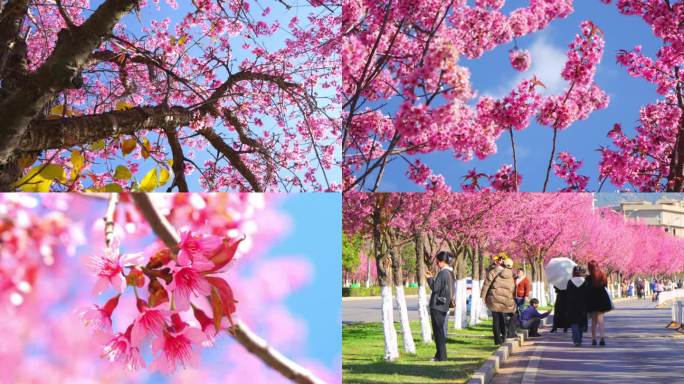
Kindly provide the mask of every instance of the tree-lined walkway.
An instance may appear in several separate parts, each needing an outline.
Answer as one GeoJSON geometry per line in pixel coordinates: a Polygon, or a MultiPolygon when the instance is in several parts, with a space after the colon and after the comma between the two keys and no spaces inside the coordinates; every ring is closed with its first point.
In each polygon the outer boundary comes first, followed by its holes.
{"type": "Polygon", "coordinates": [[[582,347],[577,348],[572,345],[570,332],[554,334],[543,332],[543,337],[536,339],[502,366],[500,373],[495,376],[493,383],[680,383],[684,383],[684,335],[665,328],[670,320],[670,309],[656,309],[654,304],[645,300],[627,300],[616,303],[616,309],[606,315],[607,347],[591,347],[591,333],[585,334],[582,347]]]}

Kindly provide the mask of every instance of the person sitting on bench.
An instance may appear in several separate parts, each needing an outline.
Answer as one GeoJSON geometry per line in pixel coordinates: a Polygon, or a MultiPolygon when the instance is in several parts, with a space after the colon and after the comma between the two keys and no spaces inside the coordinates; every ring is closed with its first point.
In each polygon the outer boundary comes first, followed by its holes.
{"type": "Polygon", "coordinates": [[[538,329],[542,319],[546,317],[550,314],[550,310],[542,314],[543,313],[538,312],[537,308],[539,305],[539,300],[535,298],[532,298],[529,305],[522,313],[521,318],[522,327],[529,330],[529,337],[537,337],[542,336],[538,333],[538,329]]]}

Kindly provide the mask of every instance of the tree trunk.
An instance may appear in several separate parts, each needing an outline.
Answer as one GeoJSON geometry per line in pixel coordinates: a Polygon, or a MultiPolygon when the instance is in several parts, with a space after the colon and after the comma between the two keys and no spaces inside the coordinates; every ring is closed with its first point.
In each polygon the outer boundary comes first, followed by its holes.
{"type": "Polygon", "coordinates": [[[467,293],[466,292],[466,276],[465,253],[465,247],[458,247],[454,244],[450,242],[450,247],[456,258],[453,268],[454,268],[455,285],[454,298],[454,329],[463,329],[465,322],[465,310],[467,293]]]}
{"type": "Polygon", "coordinates": [[[472,271],[472,283],[470,307],[469,325],[473,326],[479,323],[481,302],[480,295],[480,264],[481,254],[479,245],[475,244],[471,257],[472,271]]]}
{"type": "Polygon", "coordinates": [[[391,261],[388,254],[383,252],[382,239],[380,230],[382,201],[379,201],[374,209],[373,216],[373,242],[376,261],[378,280],[381,290],[382,303],[381,310],[382,319],[385,343],[385,360],[393,361],[399,358],[396,330],[394,326],[391,284],[391,261]]]}
{"type": "Polygon", "coordinates": [[[418,284],[418,309],[421,328],[421,334],[423,343],[431,343],[432,339],[431,334],[431,327],[428,309],[428,299],[426,293],[425,262],[424,263],[423,235],[419,232],[414,235],[416,254],[416,280],[418,284]]]}
{"type": "Polygon", "coordinates": [[[402,259],[400,251],[396,245],[396,240],[395,235],[390,232],[387,236],[389,242],[388,247],[390,251],[392,262],[392,269],[393,281],[396,292],[396,300],[400,315],[400,321],[403,339],[404,351],[411,354],[415,354],[416,352],[409,321],[406,301],[404,293],[404,280],[402,268],[402,259]]]}

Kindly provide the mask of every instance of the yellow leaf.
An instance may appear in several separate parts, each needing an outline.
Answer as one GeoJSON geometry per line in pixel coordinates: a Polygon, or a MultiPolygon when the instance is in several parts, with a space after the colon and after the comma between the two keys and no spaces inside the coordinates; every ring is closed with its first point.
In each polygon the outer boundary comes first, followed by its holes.
{"type": "Polygon", "coordinates": [[[175,36],[170,36],[170,44],[171,46],[175,46],[176,45],[178,40],[177,39],[175,36]]]}
{"type": "Polygon", "coordinates": [[[150,156],[150,143],[148,139],[147,138],[143,138],[143,147],[141,150],[141,154],[145,160],[146,159],[150,156]]]}
{"type": "Polygon", "coordinates": [[[115,170],[114,177],[114,178],[124,180],[129,180],[132,176],[132,175],[131,171],[127,167],[120,165],[118,165],[115,170]]]}
{"type": "Polygon", "coordinates": [[[83,168],[85,160],[84,156],[83,156],[79,150],[72,150],[71,155],[71,161],[73,168],[75,172],[78,172],[83,168]]]}
{"type": "Polygon", "coordinates": [[[165,185],[168,180],[170,175],[168,170],[167,169],[162,167],[161,169],[160,167],[159,185],[165,185]]]}
{"type": "Polygon", "coordinates": [[[100,150],[104,148],[105,144],[104,138],[103,140],[99,140],[91,144],[91,149],[94,150],[100,150]]]}
{"type": "Polygon", "coordinates": [[[146,174],[140,183],[139,189],[144,192],[152,192],[158,185],[158,173],[157,168],[153,168],[146,174]]]}
{"type": "Polygon", "coordinates": [[[177,42],[177,43],[179,46],[183,46],[187,40],[188,36],[189,35],[183,35],[177,42]]]}
{"type": "Polygon", "coordinates": [[[130,153],[136,148],[137,144],[136,140],[132,138],[128,138],[130,139],[125,139],[123,140],[121,145],[122,149],[122,152],[124,156],[130,153]]]}
{"type": "Polygon", "coordinates": [[[129,102],[124,101],[120,101],[116,103],[116,105],[115,110],[119,111],[123,111],[128,110],[134,108],[135,105],[129,102]]]}
{"type": "Polygon", "coordinates": [[[123,192],[123,187],[122,189],[121,185],[115,183],[111,183],[106,185],[103,187],[104,192],[123,192]]]}
{"type": "Polygon", "coordinates": [[[167,162],[167,165],[168,163],[170,167],[173,167],[173,159],[169,159],[165,161],[167,162]]]}
{"type": "Polygon", "coordinates": [[[52,107],[49,112],[48,118],[46,118],[50,120],[55,119],[60,119],[64,117],[69,117],[73,116],[73,112],[67,107],[65,111],[65,105],[61,104],[52,107]]]}
{"type": "Polygon", "coordinates": [[[65,173],[64,169],[61,165],[49,164],[46,166],[40,165],[33,168],[14,185],[25,192],[49,192],[52,182],[56,179],[61,182],[65,182],[65,173]]]}

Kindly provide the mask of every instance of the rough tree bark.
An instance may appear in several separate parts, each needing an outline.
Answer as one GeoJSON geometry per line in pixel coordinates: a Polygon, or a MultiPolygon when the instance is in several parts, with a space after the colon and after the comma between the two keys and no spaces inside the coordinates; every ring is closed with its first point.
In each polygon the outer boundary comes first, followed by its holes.
{"type": "Polygon", "coordinates": [[[414,235],[414,237],[416,256],[416,280],[418,284],[418,309],[421,328],[421,335],[423,343],[431,343],[432,339],[431,334],[431,330],[430,319],[428,309],[428,298],[426,294],[426,289],[425,264],[423,242],[423,234],[419,232],[414,235]]]}

